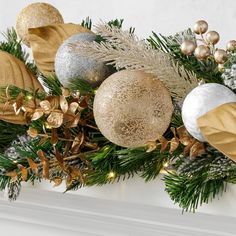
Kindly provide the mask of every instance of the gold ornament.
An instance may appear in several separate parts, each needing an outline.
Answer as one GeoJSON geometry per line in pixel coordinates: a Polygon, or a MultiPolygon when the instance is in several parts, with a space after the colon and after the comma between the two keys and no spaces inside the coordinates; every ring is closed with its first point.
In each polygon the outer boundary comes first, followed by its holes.
{"type": "Polygon", "coordinates": [[[214,54],[214,58],[216,62],[220,64],[224,64],[227,60],[227,52],[225,50],[221,49],[217,49],[214,54]]]}
{"type": "Polygon", "coordinates": [[[185,55],[192,55],[196,47],[196,43],[190,40],[185,40],[181,45],[180,50],[181,48],[181,52],[185,55]]]}
{"type": "Polygon", "coordinates": [[[236,120],[236,103],[227,103],[220,106],[208,112],[204,115],[199,118],[197,122],[198,122],[198,126],[207,141],[214,147],[236,162],[236,124],[235,126],[236,120]]]}
{"type": "Polygon", "coordinates": [[[231,40],[227,43],[226,47],[227,51],[231,51],[230,52],[234,50],[235,48],[236,50],[236,40],[231,40]]]}
{"type": "Polygon", "coordinates": [[[196,22],[193,29],[196,34],[204,34],[208,29],[208,24],[207,22],[203,20],[200,20],[196,22]]]}
{"type": "Polygon", "coordinates": [[[56,8],[49,4],[45,3],[32,3],[23,9],[20,13],[17,18],[16,25],[16,30],[19,36],[22,40],[27,46],[30,46],[29,40],[28,29],[54,24],[64,23],[64,21],[60,13],[56,8]]]}
{"type": "Polygon", "coordinates": [[[37,28],[29,29],[29,40],[32,50],[34,59],[38,69],[43,73],[43,75],[47,76],[54,72],[54,61],[57,51],[60,46],[66,39],[75,34],[82,33],[93,33],[89,29],[85,28],[80,25],[76,24],[69,23],[67,24],[60,24],[45,26],[37,28]]]}
{"type": "Polygon", "coordinates": [[[211,54],[210,49],[208,46],[204,45],[200,45],[198,46],[197,46],[194,52],[194,56],[195,55],[197,59],[202,60],[206,59],[210,54],[211,54]]]}
{"type": "Polygon", "coordinates": [[[214,45],[218,43],[220,39],[220,36],[218,32],[214,31],[209,31],[206,35],[206,41],[210,44],[214,45]]]}
{"type": "Polygon", "coordinates": [[[110,141],[120,146],[127,147],[136,147],[143,146],[148,142],[157,140],[165,132],[169,125],[173,111],[173,107],[170,94],[161,81],[149,74],[139,71],[132,71],[124,70],[111,75],[105,80],[98,89],[95,98],[93,108],[95,120],[98,127],[102,134],[110,141]]]}

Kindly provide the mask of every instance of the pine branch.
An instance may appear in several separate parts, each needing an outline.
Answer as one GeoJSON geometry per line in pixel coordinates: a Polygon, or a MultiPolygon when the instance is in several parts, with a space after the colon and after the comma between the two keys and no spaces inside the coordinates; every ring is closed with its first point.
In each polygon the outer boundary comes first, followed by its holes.
{"type": "Polygon", "coordinates": [[[207,153],[199,157],[191,159],[187,158],[183,159],[182,163],[177,167],[177,172],[171,172],[163,178],[166,185],[166,190],[170,196],[172,200],[185,210],[194,212],[198,207],[204,203],[207,203],[216,197],[224,192],[226,186],[225,182],[235,182],[236,176],[236,164],[221,153],[211,148],[207,148],[207,153]]]}
{"type": "Polygon", "coordinates": [[[91,30],[92,26],[92,19],[91,21],[90,17],[86,17],[86,19],[82,20],[81,25],[82,26],[90,30],[91,30]]]}

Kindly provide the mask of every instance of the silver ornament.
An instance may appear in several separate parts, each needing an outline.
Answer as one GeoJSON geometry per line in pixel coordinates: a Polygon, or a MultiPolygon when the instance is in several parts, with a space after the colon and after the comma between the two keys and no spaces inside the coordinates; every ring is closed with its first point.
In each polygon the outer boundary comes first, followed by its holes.
{"type": "Polygon", "coordinates": [[[169,125],[173,110],[172,100],[169,92],[161,81],[149,74],[139,71],[132,71],[124,70],[113,74],[104,81],[99,88],[95,96],[93,107],[94,115],[97,126],[103,135],[112,142],[120,146],[127,147],[137,147],[144,146],[147,142],[157,140],[165,132],[169,125]]]}
{"type": "Polygon", "coordinates": [[[70,44],[80,41],[83,42],[90,42],[95,41],[96,35],[91,33],[80,33],[72,36],[63,43],[59,48],[56,55],[55,60],[55,70],[56,74],[62,85],[69,88],[70,87],[71,79],[78,77],[85,80],[90,83],[94,88],[101,83],[105,79],[107,75],[107,68],[104,63],[90,58],[88,57],[79,55],[79,53],[73,50],[70,44]]]}
{"type": "Polygon", "coordinates": [[[231,90],[224,86],[219,84],[213,83],[207,83],[209,84],[204,84],[197,87],[190,92],[186,97],[183,103],[182,110],[182,116],[183,122],[185,126],[188,131],[192,136],[200,141],[204,142],[205,140],[198,127],[197,123],[197,119],[211,110],[223,104],[232,102],[236,102],[236,96],[231,90]]]}

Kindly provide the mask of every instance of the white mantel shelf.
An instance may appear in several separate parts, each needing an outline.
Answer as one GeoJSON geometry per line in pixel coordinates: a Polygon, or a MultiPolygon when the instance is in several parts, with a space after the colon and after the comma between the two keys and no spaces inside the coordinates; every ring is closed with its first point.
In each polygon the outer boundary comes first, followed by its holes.
{"type": "Polygon", "coordinates": [[[162,183],[158,180],[146,184],[137,178],[128,181],[102,187],[86,188],[73,193],[62,194],[63,185],[61,188],[52,190],[47,183],[40,184],[34,187],[25,186],[22,190],[20,198],[15,202],[9,202],[3,192],[0,198],[0,226],[1,232],[10,232],[9,228],[21,236],[41,235],[46,236],[72,236],[76,235],[87,236],[155,236],[200,236],[204,235],[209,236],[236,236],[236,217],[236,203],[234,202],[236,190],[233,186],[229,187],[229,193],[219,200],[215,200],[211,205],[201,207],[198,213],[192,214],[186,213],[182,214],[181,210],[173,205],[164,191],[162,183]]]}

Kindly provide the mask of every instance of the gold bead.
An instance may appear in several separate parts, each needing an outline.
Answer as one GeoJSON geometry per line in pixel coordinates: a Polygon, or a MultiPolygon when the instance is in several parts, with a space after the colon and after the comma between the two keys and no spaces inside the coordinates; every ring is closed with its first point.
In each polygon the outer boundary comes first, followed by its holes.
{"type": "Polygon", "coordinates": [[[214,58],[217,63],[220,64],[224,64],[227,60],[227,52],[225,50],[221,49],[217,49],[214,54],[214,58]]]}
{"type": "Polygon", "coordinates": [[[227,51],[234,51],[232,50],[236,49],[236,40],[231,40],[227,43],[226,47],[227,51]]]}
{"type": "Polygon", "coordinates": [[[223,72],[225,68],[224,69],[224,64],[218,64],[218,70],[221,72],[223,72]]]}
{"type": "Polygon", "coordinates": [[[206,34],[206,38],[207,42],[213,45],[217,44],[219,42],[220,38],[220,36],[218,32],[214,31],[210,31],[206,34]]]}
{"type": "Polygon", "coordinates": [[[206,59],[211,53],[209,47],[205,45],[200,45],[198,46],[197,46],[194,52],[194,56],[195,55],[197,59],[202,60],[206,59]]]}
{"type": "Polygon", "coordinates": [[[207,22],[203,20],[200,20],[196,22],[193,29],[196,34],[204,34],[208,29],[208,24],[207,22]]]}
{"type": "Polygon", "coordinates": [[[185,40],[181,45],[180,50],[181,48],[181,52],[185,55],[192,55],[196,47],[196,43],[190,40],[185,40]]]}

